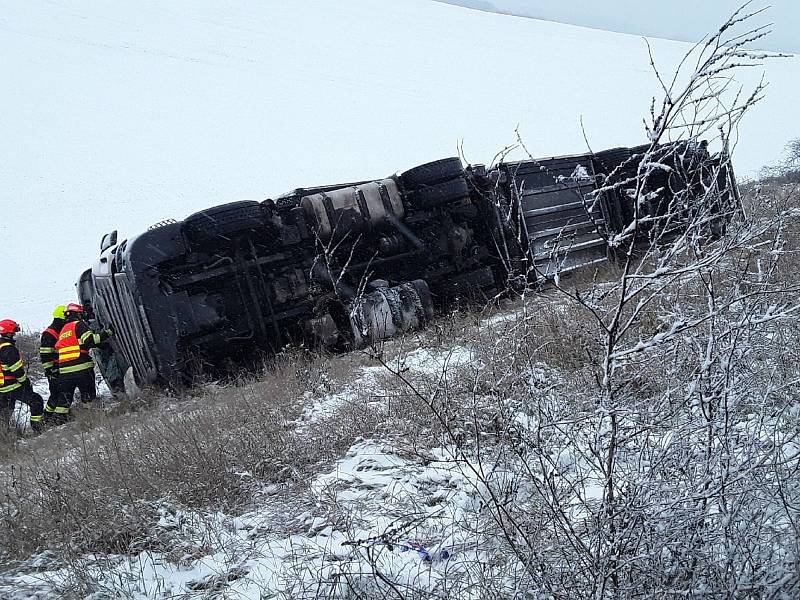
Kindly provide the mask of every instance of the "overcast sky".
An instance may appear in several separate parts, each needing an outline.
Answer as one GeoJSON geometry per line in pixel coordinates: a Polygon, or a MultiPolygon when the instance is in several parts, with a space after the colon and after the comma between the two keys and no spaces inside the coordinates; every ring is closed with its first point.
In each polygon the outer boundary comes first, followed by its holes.
{"type": "MultiPolygon", "coordinates": [[[[500,12],[620,32],[685,41],[696,41],[722,24],[728,16],[743,4],[743,0],[601,0],[596,1],[576,0],[439,0],[447,3],[500,12]]],[[[748,9],[755,10],[769,6],[767,13],[759,24],[773,22],[772,32],[761,48],[783,52],[800,53],[800,36],[797,31],[800,24],[800,0],[755,0],[748,9]]]]}

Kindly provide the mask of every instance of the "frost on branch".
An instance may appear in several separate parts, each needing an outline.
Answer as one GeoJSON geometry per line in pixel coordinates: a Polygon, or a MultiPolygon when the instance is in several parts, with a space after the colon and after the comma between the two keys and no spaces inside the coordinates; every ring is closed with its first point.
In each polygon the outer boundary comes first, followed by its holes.
{"type": "Polygon", "coordinates": [[[800,376],[797,315],[800,310],[800,273],[795,256],[800,249],[797,191],[771,197],[722,187],[733,179],[732,151],[739,122],[764,94],[763,82],[746,91],[735,82],[735,73],[777,55],[749,50],[768,31],[748,26],[755,14],[742,7],[710,38],[696,45],[667,78],[651,63],[663,92],[645,120],[646,149],[610,174],[596,194],[622,191],[629,200],[630,225],[606,241],[617,264],[582,283],[559,277],[550,283],[560,294],[527,295],[517,316],[481,352],[472,377],[440,380],[430,393],[407,383],[431,408],[453,450],[453,458],[481,484],[482,512],[491,524],[476,533],[476,540],[491,541],[517,590],[537,590],[533,597],[568,598],[699,597],[784,598],[800,596],[796,539],[800,531],[799,412],[794,408],[800,376]],[[460,424],[452,408],[466,397],[473,412],[460,424]],[[658,191],[667,186],[672,200],[664,204],[658,191]]]}

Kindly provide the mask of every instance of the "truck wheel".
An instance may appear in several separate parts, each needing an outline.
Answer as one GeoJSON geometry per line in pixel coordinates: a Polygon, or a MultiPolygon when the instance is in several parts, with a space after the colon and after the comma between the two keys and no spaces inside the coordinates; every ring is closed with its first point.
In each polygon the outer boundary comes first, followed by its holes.
{"type": "Polygon", "coordinates": [[[182,228],[185,236],[192,242],[205,242],[217,238],[226,238],[232,235],[248,231],[263,229],[266,225],[264,210],[260,203],[255,201],[239,201],[210,208],[191,215],[184,220],[182,228]]]}
{"type": "Polygon", "coordinates": [[[412,207],[418,209],[427,209],[441,206],[450,202],[465,198],[470,195],[470,190],[466,181],[462,176],[456,179],[407,193],[408,204],[412,207]]]}
{"type": "Polygon", "coordinates": [[[464,170],[460,158],[455,157],[438,160],[415,167],[401,174],[400,179],[406,190],[415,190],[429,186],[439,184],[459,176],[463,176],[464,170]]]}

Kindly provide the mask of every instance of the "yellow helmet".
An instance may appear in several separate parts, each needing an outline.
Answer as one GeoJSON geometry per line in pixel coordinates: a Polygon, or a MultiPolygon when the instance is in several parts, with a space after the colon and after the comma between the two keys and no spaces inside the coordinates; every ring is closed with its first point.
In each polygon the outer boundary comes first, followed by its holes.
{"type": "Polygon", "coordinates": [[[65,305],[59,305],[55,307],[55,308],[52,315],[54,319],[65,319],[65,305]]]}

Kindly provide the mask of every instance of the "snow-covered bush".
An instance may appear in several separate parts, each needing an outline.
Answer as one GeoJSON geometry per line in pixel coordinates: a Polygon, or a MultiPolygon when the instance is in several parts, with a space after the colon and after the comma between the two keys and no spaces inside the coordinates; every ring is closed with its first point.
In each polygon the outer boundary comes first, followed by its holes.
{"type": "Polygon", "coordinates": [[[545,304],[541,295],[525,296],[521,310],[490,343],[461,341],[476,348],[472,373],[457,380],[441,378],[433,391],[394,371],[441,422],[452,459],[473,482],[483,502],[476,536],[479,540],[505,540],[501,555],[519,566],[515,589],[543,598],[614,598],[724,595],[737,598],[794,597],[800,592],[797,534],[800,500],[800,413],[796,410],[800,299],[796,260],[800,202],[796,189],[768,199],[753,188],[748,196],[721,197],[717,183],[725,169],[738,122],[762,95],[761,85],[747,94],[735,89],[731,73],[768,56],[746,49],[764,30],[735,31],[751,17],[741,11],[689,55],[671,81],[656,73],[665,93],[645,124],[651,147],[641,160],[636,177],[621,184],[630,189],[634,208],[632,226],[610,241],[620,271],[579,286],[564,278],[553,283],[560,296],[545,304]],[[685,196],[655,216],[645,210],[641,190],[664,169],[652,157],[662,142],[707,138],[724,153],[720,166],[703,179],[699,195],[685,196]],[[561,311],[561,325],[548,332],[548,313],[561,311]],[[565,348],[564,360],[553,361],[554,348],[565,348]],[[453,404],[463,408],[457,415],[445,409],[453,404]]]}

